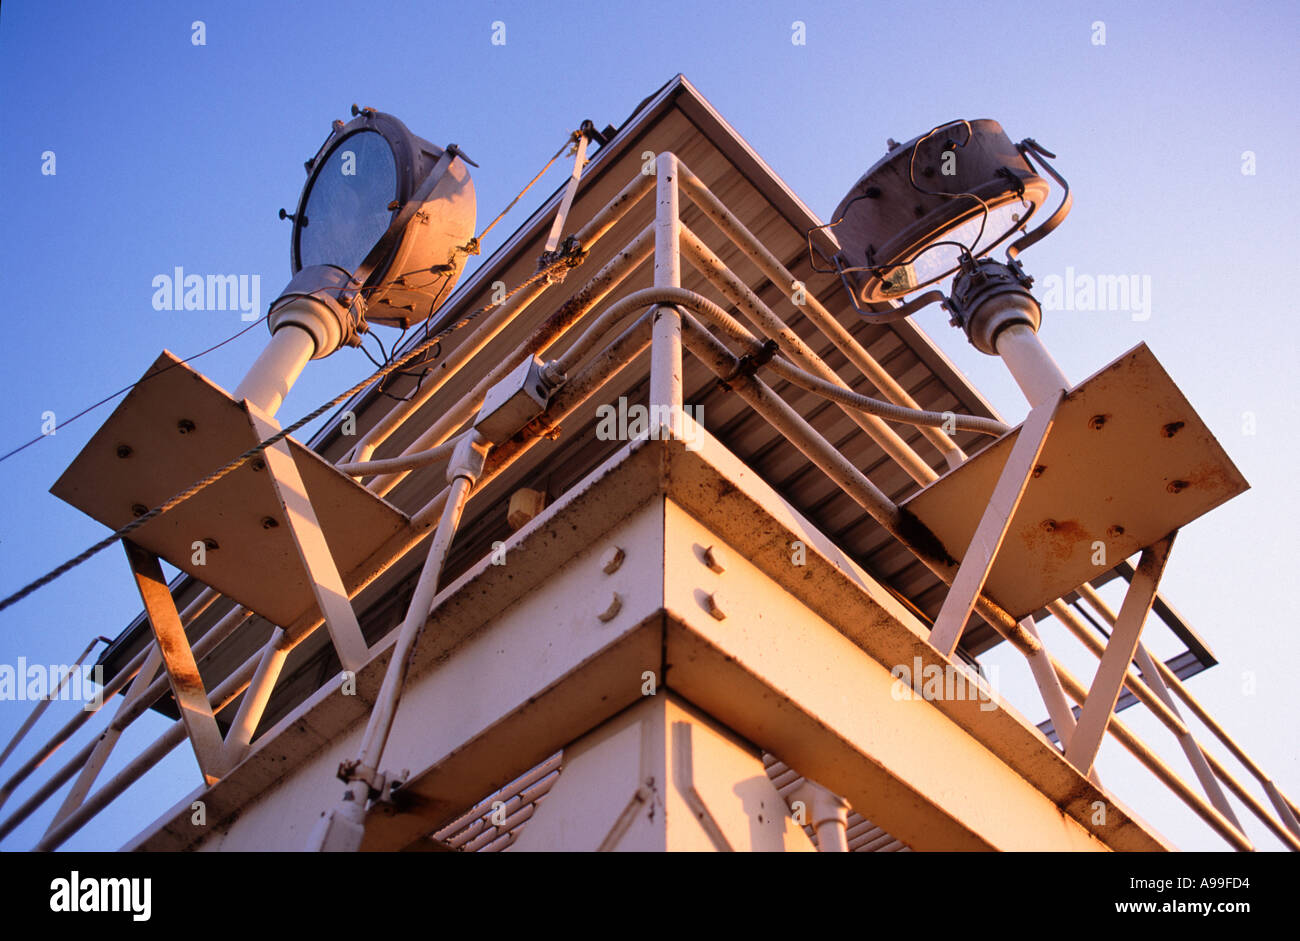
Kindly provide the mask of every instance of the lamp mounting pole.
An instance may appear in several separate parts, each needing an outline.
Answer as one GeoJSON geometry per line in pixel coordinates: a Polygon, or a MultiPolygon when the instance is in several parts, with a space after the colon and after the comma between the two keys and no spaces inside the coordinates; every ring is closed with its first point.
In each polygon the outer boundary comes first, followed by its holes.
{"type": "Polygon", "coordinates": [[[951,296],[943,302],[952,315],[952,323],[965,331],[972,345],[984,353],[1001,357],[1032,407],[1070,388],[1071,384],[1037,335],[1042,315],[1041,307],[1030,291],[1033,281],[1014,258],[1005,263],[988,258],[976,259],[965,257],[954,280],[951,296]]]}

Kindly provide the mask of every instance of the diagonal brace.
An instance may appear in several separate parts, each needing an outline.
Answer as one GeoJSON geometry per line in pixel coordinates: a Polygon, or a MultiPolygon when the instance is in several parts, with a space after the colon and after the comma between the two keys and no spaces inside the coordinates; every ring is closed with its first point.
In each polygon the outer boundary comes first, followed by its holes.
{"type": "Polygon", "coordinates": [[[1030,480],[1046,440],[1063,393],[1059,392],[1032,408],[1021,427],[982,517],[976,529],[929,637],[930,643],[947,657],[951,657],[991,570],[995,558],[1030,480]]]}
{"type": "Polygon", "coordinates": [[[1131,582],[1096,674],[1083,705],[1073,736],[1065,752],[1065,758],[1086,776],[1090,772],[1126,678],[1128,667],[1138,650],[1142,628],[1152,605],[1176,534],[1172,533],[1144,549],[1136,572],[1131,582]]]}
{"type": "Polygon", "coordinates": [[[223,741],[178,612],[162,572],[158,557],[128,540],[122,540],[183,722],[205,781],[210,786],[218,781],[226,769],[223,741]]]}
{"type": "MultiPolygon", "coordinates": [[[[319,523],[287,440],[283,439],[263,451],[267,467],[296,549],[343,669],[355,672],[367,661],[369,650],[348,595],[319,523]]],[[[281,430],[274,421],[250,403],[246,403],[251,424],[259,440],[265,440],[281,430]]]]}

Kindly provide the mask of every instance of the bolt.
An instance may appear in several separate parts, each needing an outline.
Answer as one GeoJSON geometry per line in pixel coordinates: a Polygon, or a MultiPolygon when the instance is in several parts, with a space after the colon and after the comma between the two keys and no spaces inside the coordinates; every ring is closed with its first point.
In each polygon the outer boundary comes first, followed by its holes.
{"type": "Polygon", "coordinates": [[[148,512],[148,508],[141,504],[133,504],[131,508],[133,515],[138,518],[144,515],[148,512]]]}
{"type": "Polygon", "coordinates": [[[708,594],[705,600],[705,608],[712,617],[719,621],[725,620],[726,616],[719,603],[718,592],[708,594]]]}
{"type": "Polygon", "coordinates": [[[702,558],[703,563],[710,569],[715,572],[719,573],[723,572],[725,568],[721,560],[721,552],[712,546],[703,549],[702,558]]]}
{"type": "Polygon", "coordinates": [[[1190,484],[1184,480],[1173,480],[1167,486],[1167,491],[1172,494],[1176,494],[1187,488],[1190,484]]]}
{"type": "Polygon", "coordinates": [[[1034,469],[1032,475],[1034,479],[1040,478],[1047,468],[1043,465],[1037,465],[1034,469]]]}
{"type": "Polygon", "coordinates": [[[129,445],[121,444],[117,446],[116,451],[117,457],[124,459],[128,457],[132,454],[132,449],[129,445]]]}
{"type": "Polygon", "coordinates": [[[1055,531],[1057,527],[1056,521],[1052,519],[1044,519],[1040,525],[1043,530],[1050,533],[1055,531]]]}
{"type": "Polygon", "coordinates": [[[1162,435],[1167,438],[1171,438],[1186,425],[1181,421],[1175,421],[1163,426],[1162,435]]]}
{"type": "Polygon", "coordinates": [[[265,461],[260,458],[256,458],[249,463],[254,472],[259,472],[265,469],[265,461]]]}
{"type": "Polygon", "coordinates": [[[263,529],[269,530],[278,527],[278,521],[272,517],[268,516],[262,519],[261,522],[263,529]]]}
{"type": "Polygon", "coordinates": [[[197,426],[189,419],[182,419],[177,423],[177,427],[180,434],[187,434],[193,432],[197,426]]]}
{"type": "Polygon", "coordinates": [[[1108,416],[1104,414],[1099,414],[1093,416],[1089,421],[1089,427],[1094,430],[1100,430],[1105,425],[1108,416]]]}
{"type": "Polygon", "coordinates": [[[620,596],[616,591],[612,596],[611,602],[606,609],[597,615],[598,619],[602,622],[609,622],[621,611],[622,601],[620,596]]]}
{"type": "Polygon", "coordinates": [[[621,547],[613,546],[606,550],[601,559],[601,568],[607,574],[613,574],[622,564],[625,558],[625,552],[621,547]]]}

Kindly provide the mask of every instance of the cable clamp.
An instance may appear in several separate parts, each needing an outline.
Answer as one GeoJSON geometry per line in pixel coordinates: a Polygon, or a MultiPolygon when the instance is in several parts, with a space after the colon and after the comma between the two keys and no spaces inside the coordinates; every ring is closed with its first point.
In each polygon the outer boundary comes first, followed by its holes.
{"type": "Polygon", "coordinates": [[[760,349],[752,353],[746,353],[740,357],[734,370],[729,375],[718,379],[718,387],[726,391],[731,391],[731,383],[741,377],[752,378],[758,370],[772,359],[779,351],[778,343],[771,339],[767,339],[762,345],[760,349]]]}
{"type": "Polygon", "coordinates": [[[557,250],[548,252],[542,252],[538,259],[537,272],[553,269],[546,275],[550,281],[555,282],[563,281],[569,270],[578,266],[585,260],[586,252],[575,236],[571,235],[565,238],[557,250]]]}

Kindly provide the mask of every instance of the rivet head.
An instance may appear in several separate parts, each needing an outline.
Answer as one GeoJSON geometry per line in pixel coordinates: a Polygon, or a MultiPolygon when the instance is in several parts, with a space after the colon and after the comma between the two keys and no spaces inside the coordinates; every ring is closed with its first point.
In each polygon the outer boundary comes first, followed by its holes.
{"type": "Polygon", "coordinates": [[[603,552],[600,562],[601,569],[607,574],[612,574],[619,569],[625,558],[625,552],[620,546],[611,546],[603,552]]]}
{"type": "Polygon", "coordinates": [[[712,545],[703,550],[702,556],[702,560],[707,567],[715,572],[720,573],[725,570],[722,553],[712,545]]]}
{"type": "Polygon", "coordinates": [[[129,457],[133,453],[133,449],[129,445],[121,444],[116,447],[116,454],[118,458],[124,459],[129,457]]]}
{"type": "Polygon", "coordinates": [[[1037,479],[1041,477],[1046,470],[1046,467],[1043,465],[1037,465],[1034,469],[1032,473],[1033,478],[1037,479]]]}
{"type": "Polygon", "coordinates": [[[606,609],[597,615],[598,619],[602,622],[608,622],[617,616],[622,606],[622,601],[620,595],[614,591],[610,602],[606,609]]]}
{"type": "Polygon", "coordinates": [[[256,458],[249,463],[254,472],[259,472],[265,469],[265,461],[261,458],[256,458]]]}
{"type": "Polygon", "coordinates": [[[1117,524],[1109,527],[1106,534],[1112,538],[1117,538],[1121,536],[1126,532],[1123,526],[1117,524]]]}
{"type": "Polygon", "coordinates": [[[726,614],[722,607],[720,602],[719,593],[715,592],[706,596],[705,601],[705,607],[709,614],[715,619],[719,621],[726,619],[726,614]]]}
{"type": "Polygon", "coordinates": [[[279,523],[275,518],[268,516],[262,519],[261,522],[262,528],[268,530],[278,527],[279,523]]]}
{"type": "Polygon", "coordinates": [[[1164,425],[1162,429],[1162,437],[1171,438],[1179,432],[1186,424],[1181,421],[1176,421],[1164,425]]]}
{"type": "Polygon", "coordinates": [[[205,549],[209,551],[217,550],[220,547],[216,540],[209,537],[202,540],[205,549]]]}
{"type": "Polygon", "coordinates": [[[1100,430],[1106,423],[1108,416],[1104,414],[1098,414],[1091,417],[1088,424],[1091,429],[1096,430],[1100,430]]]}
{"type": "Polygon", "coordinates": [[[134,504],[131,509],[134,516],[138,518],[144,515],[148,512],[148,508],[142,504],[134,504]]]}
{"type": "Polygon", "coordinates": [[[177,424],[177,429],[180,434],[188,434],[193,432],[196,428],[195,424],[190,419],[180,419],[177,424]]]}
{"type": "Polygon", "coordinates": [[[1190,484],[1186,481],[1181,479],[1172,481],[1166,487],[1167,491],[1172,494],[1176,494],[1187,488],[1190,484]]]}
{"type": "Polygon", "coordinates": [[[1056,521],[1052,519],[1044,519],[1040,525],[1040,528],[1046,532],[1054,532],[1057,527],[1056,521]]]}

